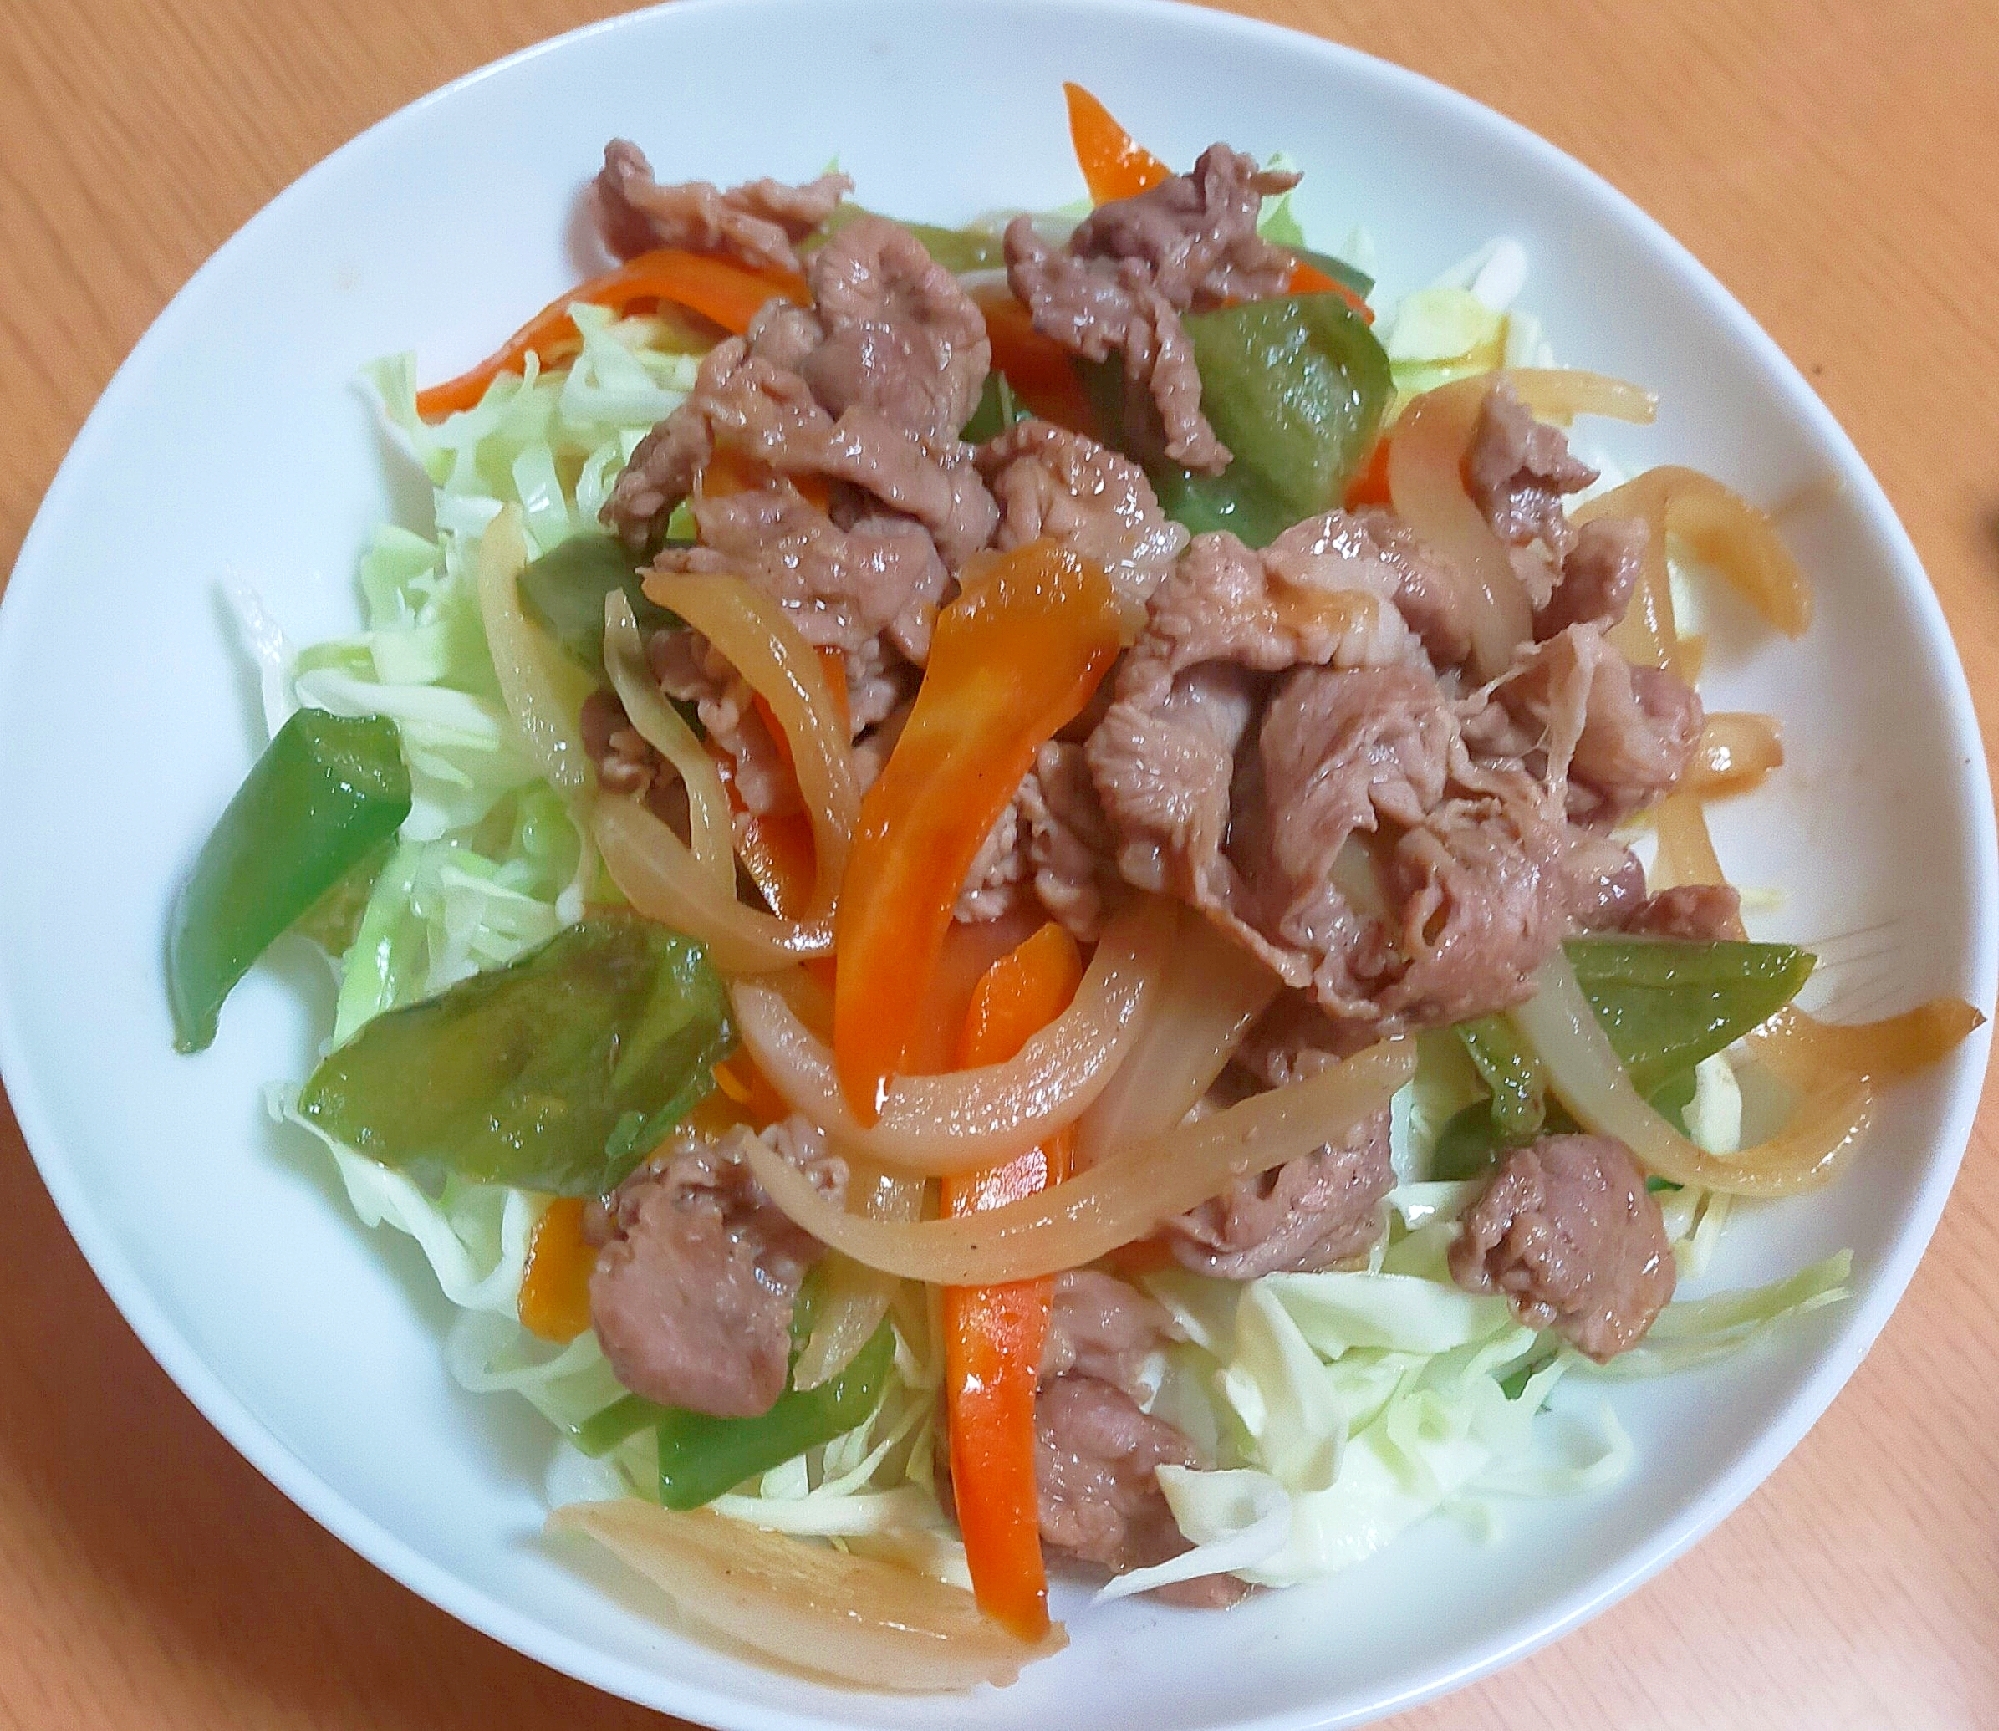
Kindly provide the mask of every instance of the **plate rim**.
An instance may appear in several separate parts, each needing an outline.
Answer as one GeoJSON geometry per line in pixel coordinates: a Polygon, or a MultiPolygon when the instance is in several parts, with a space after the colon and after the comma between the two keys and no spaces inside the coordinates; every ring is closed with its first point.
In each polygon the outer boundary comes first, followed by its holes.
{"type": "MultiPolygon", "coordinates": [[[[0,996],[0,1071],[25,1143],[65,1225],[106,1294],[161,1369],[233,1448],[310,1519],[387,1575],[466,1625],[577,1680],[642,1705],[748,1731],[847,1731],[860,1721],[843,1714],[775,1707],[619,1659],[518,1611],[430,1559],[333,1488],[256,1416],[166,1315],[70,1168],[43,1104],[6,999],[0,996]]],[[[1507,135],[1548,174],[1607,204],[1698,300],[1702,313],[1755,353],[1784,396],[1786,410],[1837,455],[1852,502],[1890,555],[1931,663],[1971,813],[1969,833],[1976,864],[1968,961],[1988,1004],[1999,986],[1999,843],[1988,764],[1967,677],[1934,584],[1878,477],[1798,367],[1718,278],[1657,220],[1607,179],[1512,117],[1426,75],[1333,39],[1179,0],[1006,0],[1015,10],[1120,15],[1136,21],[1193,14],[1217,34],[1282,42],[1289,51],[1355,65],[1507,135]]],[[[1771,1412],[1737,1464],[1584,1587],[1534,1606],[1415,1683],[1351,1713],[1284,1710],[1230,1722],[1234,1731],[1294,1731],[1369,1723],[1467,1685],[1569,1633],[1642,1585],[1720,1524],[1783,1462],[1846,1385],[1894,1312],[1929,1245],[1969,1146],[1992,1037],[1989,1025],[1959,1049],[1927,1175],[1912,1197],[1908,1222],[1827,1351],[1805,1374],[1793,1396],[1771,1412]]],[[[304,170],[231,233],[178,288],[105,383],[37,506],[0,599],[0,669],[21,652],[23,608],[6,606],[25,574],[32,585],[50,520],[79,485],[106,422],[150,360],[196,314],[207,287],[281,210],[307,197],[343,165],[462,91],[598,36],[657,23],[663,16],[758,10],[765,0],[674,0],[584,24],[474,68],[381,117],[304,170]]],[[[929,0],[959,11],[981,11],[983,0],[929,0]]]]}

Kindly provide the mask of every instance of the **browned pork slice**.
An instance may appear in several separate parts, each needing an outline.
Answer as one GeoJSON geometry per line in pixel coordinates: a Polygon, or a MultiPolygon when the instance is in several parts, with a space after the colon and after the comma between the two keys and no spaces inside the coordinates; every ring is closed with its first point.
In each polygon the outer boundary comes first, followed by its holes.
{"type": "Polygon", "coordinates": [[[908,232],[885,219],[864,216],[841,229],[811,260],[812,310],[772,301],[758,313],[745,337],[725,340],[704,357],[691,395],[641,442],[606,503],[602,518],[637,550],[654,544],[672,508],[691,496],[699,545],[662,552],[663,568],[741,571],[773,592],[815,645],[858,653],[884,632],[905,659],[923,661],[936,608],[957,565],[990,540],[999,514],[957,432],[976,402],[991,355],[979,310],[908,232]],[[750,463],[753,484],[698,493],[697,483],[718,450],[750,463]]]}
{"type": "Polygon", "coordinates": [[[1151,1297],[1123,1281],[1095,1270],[1079,1269],[1057,1274],[1050,1326],[1042,1358],[1042,1381],[1073,1374],[1112,1385],[1134,1399],[1144,1398],[1147,1360],[1175,1336],[1167,1311],[1151,1297]]]}
{"type": "MultiPolygon", "coordinates": [[[[800,1282],[823,1248],[774,1206],[752,1175],[743,1151],[750,1132],[739,1128],[712,1143],[684,1130],[619,1188],[598,1225],[603,1242],[590,1281],[591,1315],[601,1345],[620,1384],[652,1401],[721,1416],[751,1416],[767,1411],[784,1389],[793,1309],[800,1282]]],[[[847,1167],[806,1120],[795,1117],[767,1133],[773,1145],[833,1201],[844,1196],[847,1167]]]]}
{"type": "Polygon", "coordinates": [[[1250,1280],[1269,1273],[1320,1271],[1363,1257],[1386,1230],[1385,1198],[1396,1182],[1389,1155],[1389,1114],[1385,1109],[1363,1121],[1341,1141],[1234,1184],[1228,1190],[1167,1223],[1166,1231],[1174,1258],[1195,1272],[1223,1279],[1250,1280]]]}
{"type": "Polygon", "coordinates": [[[660,186],[644,154],[631,142],[617,138],[606,145],[604,165],[596,181],[598,222],[608,248],[624,260],[652,249],[666,247],[727,256],[749,266],[797,271],[799,264],[794,245],[826,220],[853,184],[846,175],[831,172],[801,186],[761,179],[723,191],[703,181],[660,186]]]}
{"type": "Polygon", "coordinates": [[[1623,930],[1635,934],[1691,941],[1741,940],[1746,936],[1741,916],[1741,895],[1732,885],[1682,885],[1656,892],[1639,905],[1623,923],[1623,930]]]}
{"type": "Polygon", "coordinates": [[[1487,393],[1466,452],[1462,471],[1468,489],[1497,535],[1512,547],[1525,547],[1539,539],[1560,563],[1572,549],[1575,534],[1562,504],[1563,497],[1595,482],[1598,472],[1572,455],[1561,429],[1535,420],[1512,386],[1501,379],[1487,393]]]}
{"type": "Polygon", "coordinates": [[[667,696],[694,704],[705,736],[730,760],[733,785],[746,813],[761,816],[800,809],[796,777],[753,702],[752,689],[701,635],[684,627],[655,632],[647,642],[647,665],[667,696]]]}
{"type": "Polygon", "coordinates": [[[1165,456],[1191,469],[1218,473],[1230,458],[1200,410],[1200,378],[1179,313],[1280,294],[1288,284],[1294,261],[1255,233],[1262,197],[1295,184],[1297,176],[1260,169],[1253,159],[1218,143],[1203,153],[1190,175],[1174,176],[1141,194],[1101,206],[1074,231],[1065,249],[1053,248],[1025,216],[1010,224],[1004,239],[1009,281],[1015,296],[1029,309],[1037,329],[1079,356],[1101,363],[1115,352],[1122,362],[1127,398],[1127,432],[1141,444],[1162,444],[1165,456]]]}
{"type": "MultiPolygon", "coordinates": [[[[1160,1465],[1193,1466],[1200,1464],[1191,1443],[1176,1428],[1144,1412],[1125,1390],[1089,1375],[1069,1373],[1044,1382],[1036,1403],[1036,1470],[1040,1529],[1043,1542],[1069,1556],[1119,1574],[1167,1560],[1189,1549],[1156,1477],[1160,1465]]],[[[1237,1601],[1248,1588],[1228,1577],[1207,1577],[1159,1590],[1158,1596],[1177,1603],[1217,1608],[1237,1601]]]]}
{"type": "Polygon", "coordinates": [[[1462,1233],[1448,1252],[1452,1277],[1469,1292],[1504,1296],[1522,1321],[1535,1328],[1554,1328],[1592,1359],[1603,1363],[1640,1340],[1674,1291],[1676,1268],[1657,1200],[1646,1189],[1643,1173],[1623,1144],[1605,1136],[1549,1136],[1508,1156],[1462,1223],[1462,1233]]]}
{"type": "Polygon", "coordinates": [[[1028,830],[1028,856],[1034,892],[1044,911],[1081,941],[1100,938],[1106,916],[1106,891],[1117,882],[1114,841],[1097,796],[1082,745],[1052,740],[1038,749],[1035,767],[1020,787],[1019,808],[1028,830]]]}
{"type": "Polygon", "coordinates": [[[1570,815],[1603,824],[1616,822],[1649,807],[1676,785],[1691,759],[1703,725],[1702,705],[1694,689],[1670,671],[1628,663],[1595,625],[1572,625],[1531,650],[1495,690],[1497,700],[1546,754],[1549,776],[1564,786],[1570,815]]]}
{"type": "Polygon", "coordinates": [[[1103,569],[1125,602],[1141,608],[1167,575],[1189,538],[1185,527],[1167,520],[1143,471],[1129,459],[1080,434],[1032,418],[1000,433],[977,452],[977,464],[999,508],[999,525],[992,545],[1005,552],[1047,535],[1103,569]]]}
{"type": "Polygon", "coordinates": [[[1573,625],[1592,625],[1608,631],[1624,617],[1637,585],[1649,539],[1649,527],[1641,518],[1609,517],[1591,520],[1575,529],[1573,545],[1561,564],[1559,580],[1550,599],[1533,613],[1535,639],[1547,640],[1573,625]]]}

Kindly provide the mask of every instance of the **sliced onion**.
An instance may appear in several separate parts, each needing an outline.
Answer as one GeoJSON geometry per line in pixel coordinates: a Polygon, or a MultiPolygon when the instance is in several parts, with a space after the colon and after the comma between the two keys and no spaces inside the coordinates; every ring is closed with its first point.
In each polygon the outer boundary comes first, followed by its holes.
{"type": "Polygon", "coordinates": [[[1580,414],[1592,414],[1636,424],[1650,424],[1655,420],[1659,401],[1657,394],[1639,385],[1594,372],[1577,369],[1510,369],[1503,375],[1535,417],[1545,420],[1569,420],[1580,414]]]}
{"type": "Polygon", "coordinates": [[[580,671],[572,674],[529,623],[519,602],[517,580],[529,557],[520,507],[510,504],[502,509],[482,535],[477,560],[477,587],[483,626],[502,697],[531,761],[546,780],[572,801],[591,789],[589,762],[577,719],[585,692],[580,671]]]}
{"type": "Polygon", "coordinates": [[[1451,383],[1415,398],[1400,415],[1389,445],[1388,475],[1392,506],[1435,553],[1458,584],[1470,618],[1473,668],[1481,682],[1497,678],[1510,664],[1515,649],[1531,635],[1530,606],[1507,549],[1466,492],[1461,469],[1477,418],[1495,380],[1488,374],[1451,383]]]}
{"type": "Polygon", "coordinates": [[[865,1130],[855,1119],[840,1088],[831,1051],[807,1028],[774,984],[738,980],[731,988],[739,1033],[763,1073],[789,1104],[821,1126],[838,1145],[904,1171],[933,1175],[960,1173],[1011,1159],[1072,1122],[1098,1097],[1140,1034],[1164,973],[1175,919],[1172,903],[1139,897],[1111,922],[1069,1007],[1006,1063],[934,1076],[902,1075],[891,1084],[878,1123],[865,1130]]]}
{"type": "Polygon", "coordinates": [[[1738,1195],[1776,1198],[1823,1184],[1855,1146],[1872,1118],[1873,1091],[1865,1076],[1829,1073],[1807,1090],[1783,1132],[1728,1158],[1707,1154],[1692,1143],[1636,1091],[1559,948],[1537,974],[1534,998],[1509,1013],[1547,1069],[1550,1085],[1574,1118],[1588,1130],[1621,1140],[1645,1169],[1678,1183],[1738,1195]]]}
{"type": "Polygon", "coordinates": [[[868,1690],[913,1693],[963,1692],[980,1683],[1011,1684],[1025,1665],[1063,1649],[1067,1637],[1059,1623],[1037,1644],[1023,1643],[980,1614],[970,1593],[905,1567],[762,1529],[704,1510],[679,1513],[633,1498],[565,1505],[549,1515],[549,1531],[584,1533],[665,1594],[680,1619],[785,1669],[868,1690]]]}
{"type": "Polygon", "coordinates": [[[1780,725],[1772,715],[1750,712],[1708,713],[1691,763],[1680,785],[1697,798],[1726,797],[1755,789],[1784,759],[1780,725]]]}
{"type": "Polygon", "coordinates": [[[648,917],[686,933],[704,945],[718,969],[733,975],[771,972],[831,951],[833,940],[831,916],[796,923],[737,902],[733,887],[718,885],[674,832],[644,807],[629,799],[599,798],[590,815],[592,833],[612,879],[634,908],[648,917]]]}
{"type": "Polygon", "coordinates": [[[1937,1063],[1986,1020],[1983,1014],[1969,1003],[1954,998],[1937,998],[1896,1016],[1861,1024],[1829,1024],[1791,1006],[1784,1009],[1751,1036],[1751,1047],[1774,1068],[1801,1083],[1830,1068],[1876,1080],[1897,1080],[1937,1063]]]}
{"type": "MultiPolygon", "coordinates": [[[[800,1391],[814,1388],[840,1374],[873,1335],[888,1310],[898,1284],[895,1278],[832,1251],[822,1266],[819,1315],[792,1371],[792,1386],[800,1391]]],[[[849,1173],[848,1208],[876,1220],[913,1221],[920,1217],[925,1190],[923,1180],[906,1175],[863,1171],[856,1165],[849,1173]]]]}
{"type": "Polygon", "coordinates": [[[769,706],[790,748],[800,793],[812,826],[815,851],[814,889],[808,912],[825,913],[832,909],[860,806],[851,767],[849,732],[817,657],[781,606],[770,596],[739,577],[653,571],[644,582],[645,595],[696,628],[769,706]]]}
{"type": "Polygon", "coordinates": [[[883,1271],[944,1286],[996,1284],[1037,1277],[1084,1265],[1154,1230],[1161,1222],[1224,1190],[1230,1183],[1337,1141],[1368,1115],[1382,1109],[1415,1069],[1413,1041],[1382,1043],[1313,1077],[1260,1095],[1144,1143],[1128,1145],[1104,1164],[1014,1203],[960,1217],[903,1224],[856,1217],[829,1203],[808,1178],[760,1139],[748,1146],[751,1169],[778,1206],[798,1225],[833,1248],[883,1271]]]}
{"type": "Polygon", "coordinates": [[[1140,1035],[1099,1096],[1077,1123],[1076,1166],[1081,1169],[1096,1165],[1127,1143],[1152,1139],[1177,1125],[1207,1090],[1282,983],[1269,967],[1200,915],[1182,914],[1156,1007],[1140,1035]]]}
{"type": "Polygon", "coordinates": [[[1578,523],[1605,516],[1640,516],[1652,529],[1646,588],[1664,579],[1666,536],[1677,536],[1699,560],[1711,566],[1747,599],[1772,626],[1794,638],[1809,628],[1813,600],[1801,570],[1780,539],[1769,516],[1713,478],[1686,467],[1662,465],[1577,509],[1578,523]]]}
{"type": "Polygon", "coordinates": [[[1653,818],[1659,844],[1648,883],[1653,891],[1686,885],[1720,884],[1726,881],[1713,845],[1702,805],[1694,793],[1682,787],[1665,797],[1654,810],[1653,818]]]}
{"type": "Polygon", "coordinates": [[[733,891],[734,875],[732,830],[727,797],[712,759],[680,715],[667,703],[650,671],[629,599],[620,589],[607,592],[604,650],[605,667],[632,726],[678,772],[688,797],[691,853],[698,864],[717,885],[733,891]]]}

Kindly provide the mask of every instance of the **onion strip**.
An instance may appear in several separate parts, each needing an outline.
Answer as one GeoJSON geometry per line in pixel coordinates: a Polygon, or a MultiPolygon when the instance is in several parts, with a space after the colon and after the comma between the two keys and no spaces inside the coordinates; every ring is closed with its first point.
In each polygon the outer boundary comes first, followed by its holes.
{"type": "Polygon", "coordinates": [[[867,1690],[912,1693],[962,1692],[981,1682],[1009,1685],[1026,1664],[1061,1650],[1067,1638],[1059,1623],[1037,1644],[1022,1643],[979,1614],[971,1594],[910,1569],[764,1529],[705,1510],[677,1513],[635,1498],[569,1504],[549,1514],[550,1533],[579,1533],[591,1538],[662,1592],[685,1621],[753,1652],[760,1662],[867,1690]]]}
{"type": "Polygon", "coordinates": [[[859,810],[859,795],[851,770],[849,733],[816,655],[781,606],[771,597],[739,577],[654,571],[645,577],[644,594],[697,629],[768,704],[789,745],[799,789],[812,826],[815,861],[810,914],[828,913],[834,904],[859,810]]]}
{"type": "Polygon", "coordinates": [[[1937,1063],[1986,1020],[1980,1011],[1962,1000],[1939,997],[1898,1015],[1862,1024],[1827,1023],[1788,1005],[1749,1037],[1751,1048],[1780,1073],[1802,1084],[1829,1068],[1879,1081],[1899,1080],[1937,1063]]]}
{"type": "MultiPolygon", "coordinates": [[[[888,1310],[897,1284],[895,1278],[835,1252],[828,1252],[820,1277],[823,1281],[818,1317],[792,1371],[792,1388],[811,1390],[839,1374],[872,1336],[888,1310]]],[[[923,1180],[902,1174],[864,1173],[856,1164],[849,1174],[848,1197],[850,1208],[858,1196],[863,1198],[859,1212],[872,1219],[912,1222],[920,1217],[925,1189],[923,1180]]]]}
{"type": "Polygon", "coordinates": [[[897,1275],[941,1285],[987,1285],[1034,1278],[1091,1263],[1244,1178],[1338,1140],[1362,1119],[1383,1108],[1416,1068],[1413,1041],[1385,1042],[1306,1080],[1265,1093],[1145,1143],[1132,1144],[1102,1165],[1011,1204],[950,1219],[895,1224],[848,1214],[826,1200],[810,1180],[760,1138],[747,1147],[752,1171],[778,1206],[804,1230],[856,1260],[897,1275]]]}
{"type": "Polygon", "coordinates": [[[832,950],[831,916],[795,923],[736,901],[733,885],[719,886],[675,833],[644,807],[629,799],[600,798],[590,815],[591,830],[609,874],[632,906],[645,916],[680,930],[705,945],[714,964],[728,975],[768,973],[832,950]]]}
{"type": "Polygon", "coordinates": [[[719,887],[732,888],[734,879],[732,830],[727,798],[712,759],[680,715],[667,703],[649,669],[630,601],[621,589],[607,592],[604,652],[606,670],[632,727],[677,771],[688,795],[691,855],[719,887]]]}
{"type": "Polygon", "coordinates": [[[822,1127],[837,1145],[904,1171],[940,1176],[1003,1163],[1074,1121],[1099,1096],[1141,1032],[1165,970],[1175,919],[1172,903],[1144,897],[1122,911],[1107,930],[1069,1007],[1006,1063],[931,1076],[900,1075],[890,1084],[878,1123],[863,1129],[839,1086],[832,1054],[771,983],[736,981],[731,988],[739,1034],[761,1071],[788,1103],[822,1127]]]}
{"type": "Polygon", "coordinates": [[[1692,760],[1680,785],[1699,799],[1726,797],[1752,790],[1785,761],[1780,726],[1774,716],[1750,712],[1723,712],[1707,714],[1692,760]]]}
{"type": "Polygon", "coordinates": [[[1776,1136],[1728,1157],[1710,1155],[1694,1145],[1637,1092],[1588,1003],[1565,956],[1558,948],[1537,974],[1535,996],[1509,1013],[1547,1069],[1550,1085],[1577,1121],[1590,1131],[1622,1140],[1645,1169],[1678,1183],[1736,1195],[1770,1197],[1793,1194],[1824,1183],[1857,1143],[1872,1118],[1873,1090],[1867,1078],[1848,1072],[1825,1072],[1807,1088],[1788,1125],[1776,1136]]]}
{"type": "Polygon", "coordinates": [[[1441,559],[1445,570],[1455,574],[1470,617],[1473,668],[1480,682],[1495,679],[1509,668],[1515,649],[1532,634],[1529,601],[1506,548],[1467,493],[1461,468],[1477,419],[1495,379],[1481,374],[1417,396],[1401,413],[1389,443],[1388,480],[1393,508],[1441,559]]]}
{"type": "Polygon", "coordinates": [[[1080,1170],[1098,1164],[1127,1142],[1150,1140],[1175,1126],[1205,1093],[1282,983],[1268,966],[1197,913],[1183,913],[1155,1011],[1100,1096],[1078,1120],[1075,1166],[1080,1170]]]}
{"type": "Polygon", "coordinates": [[[590,792],[592,779],[577,717],[584,694],[579,679],[563,681],[548,647],[525,616],[518,596],[518,578],[529,559],[523,519],[518,505],[505,505],[482,534],[477,557],[477,591],[484,632],[505,706],[537,771],[567,799],[574,802],[590,792]],[[572,694],[562,690],[563,683],[579,686],[572,694]]]}
{"type": "Polygon", "coordinates": [[[1551,368],[1547,369],[1511,369],[1501,375],[1538,419],[1570,419],[1579,414],[1591,414],[1635,424],[1651,424],[1656,418],[1659,400],[1656,393],[1642,386],[1588,370],[1551,368]]]}

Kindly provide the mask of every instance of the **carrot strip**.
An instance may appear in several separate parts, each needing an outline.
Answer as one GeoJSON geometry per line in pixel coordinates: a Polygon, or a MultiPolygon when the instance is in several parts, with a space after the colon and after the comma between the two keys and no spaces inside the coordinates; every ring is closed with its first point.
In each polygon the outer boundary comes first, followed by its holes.
{"type": "Polygon", "coordinates": [[[730,261],[671,249],[656,249],[580,285],[544,307],[491,356],[463,374],[417,393],[418,416],[429,420],[476,405],[495,377],[521,371],[530,352],[547,368],[572,357],[580,349],[580,336],[568,308],[577,301],[607,307],[622,316],[645,304],[672,303],[694,311],[734,334],[741,334],[764,303],[775,295],[806,305],[810,297],[804,278],[785,271],[749,268],[730,261]]]}
{"type": "MultiPolygon", "coordinates": [[[[1023,1640],[1038,1640],[1048,1629],[1046,1571],[1040,1543],[1035,1471],[1035,1396],[1053,1305],[1054,1279],[1043,1278],[1000,1285],[945,1289],[942,1296],[946,1410],[954,1498],[977,1603],[982,1611],[1023,1640]]],[[[1075,940],[1061,927],[1050,922],[987,970],[974,995],[957,1052],[960,1068],[1005,1062],[1066,1009],[1083,974],[1075,940]]],[[[994,1168],[942,1180],[941,1203],[946,1217],[974,1213],[1018,1200],[1066,1177],[1074,1133],[1066,1128],[1047,1143],[994,1168]]]]}
{"type": "Polygon", "coordinates": [[[1171,177],[1172,171],[1165,163],[1137,144],[1093,94],[1071,81],[1064,84],[1072,146],[1094,204],[1103,204],[1139,194],[1171,177]]]}
{"type": "Polygon", "coordinates": [[[583,1200],[563,1196],[553,1201],[534,1227],[516,1307],[521,1323],[530,1333],[553,1342],[568,1342],[591,1325],[588,1281],[596,1260],[596,1248],[583,1236],[583,1200]]]}
{"type": "Polygon", "coordinates": [[[1003,284],[981,287],[972,296],[982,312],[992,349],[992,371],[1004,374],[1013,393],[1038,417],[1076,432],[1094,436],[1097,417],[1070,354],[1052,339],[1035,329],[1028,309],[1003,284]]]}
{"type": "Polygon", "coordinates": [[[1374,322],[1375,312],[1365,299],[1344,282],[1320,270],[1306,259],[1296,258],[1286,291],[1293,295],[1311,293],[1331,292],[1341,296],[1351,308],[1369,324],[1374,322]]]}

